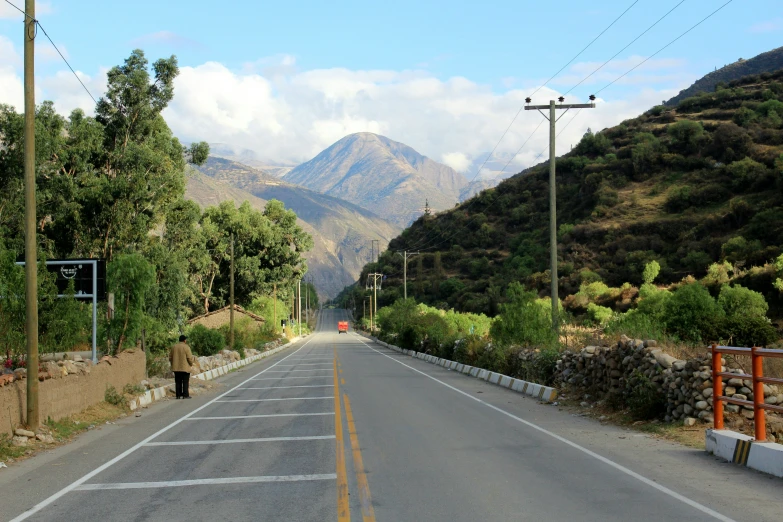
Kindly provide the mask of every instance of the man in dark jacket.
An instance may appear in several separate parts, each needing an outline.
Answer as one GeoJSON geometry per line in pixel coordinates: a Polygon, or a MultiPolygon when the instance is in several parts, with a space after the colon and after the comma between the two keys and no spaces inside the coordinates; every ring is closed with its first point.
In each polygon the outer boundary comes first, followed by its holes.
{"type": "Polygon", "coordinates": [[[179,337],[179,342],[173,345],[170,351],[169,358],[171,364],[171,368],[174,373],[175,377],[176,399],[187,399],[191,398],[189,394],[189,382],[191,367],[195,360],[189,347],[186,342],[187,338],[184,334],[179,337]]]}

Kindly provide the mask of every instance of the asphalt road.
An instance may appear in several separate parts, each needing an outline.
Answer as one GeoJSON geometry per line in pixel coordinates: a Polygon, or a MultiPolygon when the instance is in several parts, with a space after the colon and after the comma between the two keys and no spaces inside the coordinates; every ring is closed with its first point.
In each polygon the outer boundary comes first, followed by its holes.
{"type": "Polygon", "coordinates": [[[572,415],[508,390],[389,351],[354,333],[337,334],[337,321],[346,317],[343,310],[323,310],[317,333],[266,361],[224,378],[225,392],[188,401],[168,401],[150,408],[142,421],[131,419],[102,433],[90,433],[74,444],[0,472],[0,516],[5,520],[153,520],[376,521],[485,521],[744,520],[780,522],[782,481],[727,464],[694,450],[572,415]]]}

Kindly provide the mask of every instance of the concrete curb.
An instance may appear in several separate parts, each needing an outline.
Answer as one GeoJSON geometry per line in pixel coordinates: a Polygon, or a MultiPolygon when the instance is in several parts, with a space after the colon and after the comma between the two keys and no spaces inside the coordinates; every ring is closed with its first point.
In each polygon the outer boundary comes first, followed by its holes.
{"type": "MultiPolygon", "coordinates": [[[[220,367],[190,376],[193,378],[203,380],[212,380],[218,377],[225,375],[231,371],[252,363],[275,354],[289,347],[301,339],[300,337],[296,337],[288,343],[273,349],[245,359],[224,365],[220,367]]],[[[149,390],[137,398],[130,401],[129,406],[132,411],[146,406],[167,396],[167,390],[174,390],[174,383],[149,390]]]]}
{"type": "Polygon", "coordinates": [[[745,466],[783,479],[783,445],[769,442],[754,442],[753,438],[747,435],[727,430],[708,429],[706,433],[705,445],[707,452],[735,464],[745,466]]]}
{"type": "Polygon", "coordinates": [[[557,398],[557,389],[511,377],[501,374],[463,364],[415,351],[403,349],[379,340],[363,332],[356,332],[361,335],[385,347],[402,354],[417,358],[469,376],[474,377],[529,396],[545,402],[554,402],[557,398]]]}

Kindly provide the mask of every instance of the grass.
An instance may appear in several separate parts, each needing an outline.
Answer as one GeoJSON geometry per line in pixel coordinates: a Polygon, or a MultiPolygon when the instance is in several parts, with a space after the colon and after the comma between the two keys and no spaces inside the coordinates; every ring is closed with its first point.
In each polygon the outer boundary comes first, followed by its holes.
{"type": "Polygon", "coordinates": [[[36,442],[24,447],[13,446],[9,434],[0,434],[0,462],[8,462],[26,458],[43,449],[49,449],[56,445],[66,443],[81,433],[95,427],[115,420],[127,414],[127,409],[104,402],[101,402],[78,414],[55,421],[51,419],[46,420],[40,431],[49,433],[55,440],[55,445],[36,442]]]}

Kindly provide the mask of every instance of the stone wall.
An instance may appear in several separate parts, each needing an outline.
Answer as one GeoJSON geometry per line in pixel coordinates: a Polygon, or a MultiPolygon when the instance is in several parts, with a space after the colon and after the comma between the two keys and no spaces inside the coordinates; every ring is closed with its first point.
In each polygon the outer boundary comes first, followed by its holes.
{"type": "MultiPolygon", "coordinates": [[[[616,345],[609,347],[589,346],[578,352],[564,352],[557,362],[555,381],[560,387],[573,389],[599,400],[624,402],[642,382],[651,384],[660,394],[665,403],[664,419],[668,422],[676,421],[691,425],[699,421],[713,423],[713,411],[711,355],[707,353],[689,360],[679,360],[659,349],[654,341],[633,340],[623,337],[616,345]]],[[[753,400],[751,381],[737,378],[723,377],[724,395],[746,400],[753,400]]],[[[783,394],[778,387],[764,385],[765,402],[769,404],[783,404],[783,394]]],[[[747,419],[753,419],[753,409],[726,404],[724,412],[740,415],[747,419]]],[[[724,358],[722,371],[734,373],[746,373],[740,368],[726,368],[724,358]]]]}
{"type": "MultiPolygon", "coordinates": [[[[45,363],[39,377],[39,394],[40,416],[42,421],[50,417],[55,420],[80,412],[91,406],[104,400],[105,389],[109,386],[114,386],[119,392],[128,384],[138,384],[145,378],[146,354],[140,350],[128,350],[115,357],[103,357],[96,366],[87,361],[62,361],[45,363]]],[[[26,378],[22,377],[25,372],[17,372],[13,381],[4,383],[0,390],[0,433],[10,433],[17,427],[25,423],[26,411],[26,378]]]]}

